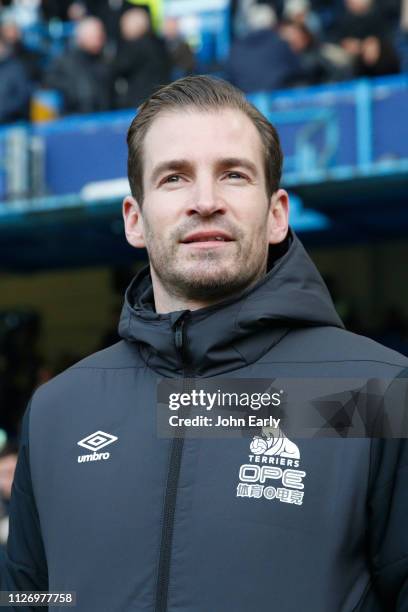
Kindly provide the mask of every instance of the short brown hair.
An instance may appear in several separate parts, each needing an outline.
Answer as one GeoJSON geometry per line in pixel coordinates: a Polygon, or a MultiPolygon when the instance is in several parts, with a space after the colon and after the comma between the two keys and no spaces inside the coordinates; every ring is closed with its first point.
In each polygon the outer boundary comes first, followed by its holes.
{"type": "Polygon", "coordinates": [[[185,77],[160,88],[147,99],[139,108],[137,114],[130,125],[127,136],[128,152],[128,178],[132,194],[141,206],[143,199],[143,144],[147,132],[157,115],[164,110],[176,110],[183,107],[195,108],[202,111],[211,111],[223,108],[230,108],[242,111],[253,123],[260,135],[264,148],[264,165],[268,197],[278,189],[281,177],[283,158],[279,137],[275,128],[245,97],[241,91],[226,81],[221,79],[205,75],[185,77]]]}

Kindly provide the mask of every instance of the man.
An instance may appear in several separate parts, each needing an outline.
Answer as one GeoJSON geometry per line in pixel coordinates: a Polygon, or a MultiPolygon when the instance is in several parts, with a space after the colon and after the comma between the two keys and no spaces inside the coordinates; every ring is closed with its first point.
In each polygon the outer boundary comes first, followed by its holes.
{"type": "Polygon", "coordinates": [[[104,56],[104,48],[106,40],[105,30],[102,21],[95,17],[86,17],[76,24],[75,35],[75,47],[69,50],[55,59],[45,76],[45,87],[57,90],[62,95],[65,114],[78,113],[90,113],[108,110],[111,106],[111,82],[112,76],[110,67],[104,56]]]}
{"type": "Polygon", "coordinates": [[[28,81],[32,83],[39,83],[42,76],[44,60],[44,54],[27,46],[23,38],[23,33],[15,18],[9,17],[1,20],[0,25],[0,35],[9,47],[13,56],[21,62],[24,67],[28,81]]]}
{"type": "Polygon", "coordinates": [[[277,28],[277,17],[272,7],[262,4],[255,4],[249,8],[248,19],[249,32],[244,36],[235,40],[231,48],[230,54],[226,63],[226,72],[228,80],[247,93],[263,91],[270,91],[290,86],[297,83],[303,75],[298,56],[292,50],[286,41],[282,39],[277,28]]]}
{"type": "Polygon", "coordinates": [[[114,65],[115,81],[115,108],[131,108],[138,105],[158,87],[170,81],[170,57],[163,39],[155,34],[152,29],[149,13],[140,7],[128,9],[120,18],[120,37],[114,65]]]}
{"type": "Polygon", "coordinates": [[[340,388],[349,403],[362,395],[365,380],[373,399],[383,380],[395,391],[381,395],[398,408],[399,394],[395,387],[407,366],[407,359],[369,340],[345,331],[319,274],[288,224],[288,194],[279,187],[282,159],[277,131],[233,86],[207,76],[185,77],[157,91],[142,105],[128,132],[130,196],[124,199],[123,209],[127,241],[136,248],[146,247],[151,262],[128,286],[120,324],[121,342],[83,360],[37,390],[26,414],[12,500],[6,583],[8,589],[76,591],[78,612],[154,611],[159,612],[251,612],[255,610],[334,612],[408,610],[408,556],[406,472],[408,457],[405,441],[331,436],[277,444],[273,454],[262,456],[274,434],[261,428],[246,435],[218,438],[188,436],[186,427],[171,438],[157,432],[158,382],[181,383],[184,390],[227,379],[237,386],[263,379],[291,379],[301,387],[295,402],[288,402],[287,415],[296,417],[298,401],[309,392],[309,381],[320,381],[319,393],[342,405],[340,388]],[[361,390],[356,390],[356,379],[363,379],[361,390]]]}
{"type": "Polygon", "coordinates": [[[370,0],[344,0],[344,9],[336,22],[334,32],[334,38],[346,53],[356,76],[367,76],[372,77],[399,73],[400,69],[398,55],[393,42],[393,28],[389,18],[390,2],[382,7],[381,3],[370,0]]]}

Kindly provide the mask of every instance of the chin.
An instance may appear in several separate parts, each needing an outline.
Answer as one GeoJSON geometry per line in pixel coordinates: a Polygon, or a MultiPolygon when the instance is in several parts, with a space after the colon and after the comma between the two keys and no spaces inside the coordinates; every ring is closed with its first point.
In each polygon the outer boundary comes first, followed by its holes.
{"type": "Polygon", "coordinates": [[[221,286],[227,283],[234,282],[240,278],[240,274],[231,274],[231,269],[225,266],[215,265],[208,269],[208,266],[194,266],[184,271],[181,268],[179,276],[183,276],[186,282],[192,285],[213,287],[217,286],[221,286]]]}
{"type": "Polygon", "coordinates": [[[227,273],[223,270],[218,269],[214,274],[206,273],[202,270],[189,271],[182,275],[179,274],[176,283],[180,292],[185,298],[190,299],[207,301],[212,300],[221,300],[229,297],[235,293],[243,289],[249,283],[243,282],[243,276],[238,274],[233,276],[227,273]]]}

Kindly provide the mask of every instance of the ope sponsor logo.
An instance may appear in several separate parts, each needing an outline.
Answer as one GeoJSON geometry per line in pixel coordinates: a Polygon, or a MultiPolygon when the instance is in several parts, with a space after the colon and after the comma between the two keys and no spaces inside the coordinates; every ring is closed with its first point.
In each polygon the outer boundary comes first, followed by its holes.
{"type": "Polygon", "coordinates": [[[299,506],[303,505],[305,471],[298,469],[300,461],[300,454],[299,447],[287,437],[280,428],[264,427],[260,436],[255,436],[250,445],[251,454],[249,456],[250,463],[241,465],[239,472],[239,481],[237,488],[236,496],[242,498],[249,498],[274,500],[299,506]],[[282,470],[279,466],[287,466],[291,469],[282,470]],[[268,465],[256,465],[260,463],[268,465]]]}
{"type": "Polygon", "coordinates": [[[98,430],[79,441],[77,444],[82,447],[94,452],[91,454],[82,455],[78,456],[78,463],[93,461],[107,460],[110,456],[110,452],[105,452],[99,453],[98,451],[110,444],[116,441],[118,437],[102,431],[98,430]]]}

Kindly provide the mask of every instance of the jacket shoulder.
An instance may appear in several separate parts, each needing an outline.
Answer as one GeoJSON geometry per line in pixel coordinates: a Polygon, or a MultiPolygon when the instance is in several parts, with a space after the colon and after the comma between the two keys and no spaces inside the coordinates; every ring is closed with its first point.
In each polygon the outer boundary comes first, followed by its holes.
{"type": "Polygon", "coordinates": [[[391,349],[368,337],[343,329],[332,327],[327,328],[327,340],[332,342],[336,348],[335,349],[336,355],[338,359],[361,361],[376,361],[398,367],[404,368],[408,367],[408,358],[395,350],[391,349]]]}
{"type": "Polygon", "coordinates": [[[110,369],[119,369],[140,367],[144,367],[144,363],[141,358],[136,344],[121,339],[120,341],[106,348],[89,355],[70,367],[65,371],[75,370],[83,368],[110,369]]]}
{"type": "Polygon", "coordinates": [[[344,363],[353,368],[353,364],[377,364],[385,370],[389,370],[390,375],[398,375],[399,371],[408,368],[408,358],[398,352],[386,347],[372,339],[334,326],[320,326],[292,330],[280,344],[274,352],[274,358],[283,357],[290,354],[294,361],[313,363],[323,362],[328,363],[344,363]]]}
{"type": "Polygon", "coordinates": [[[84,392],[93,385],[98,384],[99,379],[104,376],[110,371],[114,371],[144,368],[145,364],[139,354],[137,345],[124,340],[121,340],[108,348],[98,351],[82,359],[44,384],[37,388],[32,398],[32,407],[35,408],[36,404],[58,399],[60,403],[62,397],[72,396],[75,391],[84,392]]]}

